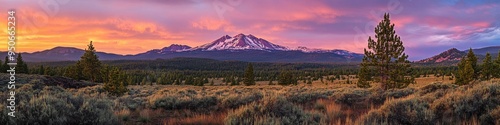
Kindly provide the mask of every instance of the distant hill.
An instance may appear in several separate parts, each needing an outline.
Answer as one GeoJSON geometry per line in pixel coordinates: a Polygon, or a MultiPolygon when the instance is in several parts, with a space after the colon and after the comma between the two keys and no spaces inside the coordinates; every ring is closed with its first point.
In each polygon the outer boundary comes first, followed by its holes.
{"type": "MultiPolygon", "coordinates": [[[[42,62],[61,61],[74,61],[79,60],[82,55],[84,54],[85,50],[80,49],[72,47],[56,47],[51,49],[30,53],[21,53],[23,57],[23,61],[24,60],[28,62],[42,62]]],[[[116,54],[102,52],[98,52],[96,53],[99,57],[99,59],[104,60],[112,60],[123,59],[127,59],[127,56],[120,55],[116,54]]],[[[0,57],[3,57],[7,56],[7,52],[0,52],[0,57]]],[[[4,58],[0,58],[2,60],[4,60],[4,58]]]]}
{"type": "MultiPolygon", "coordinates": [[[[456,63],[460,61],[460,59],[466,55],[469,49],[461,51],[455,48],[453,48],[439,54],[416,62],[417,63],[456,63]]],[[[498,55],[499,50],[500,52],[500,46],[491,46],[493,47],[488,47],[476,49],[473,49],[474,54],[478,57],[479,61],[481,61],[485,56],[488,52],[493,56],[491,57],[496,58],[498,55]]]]}

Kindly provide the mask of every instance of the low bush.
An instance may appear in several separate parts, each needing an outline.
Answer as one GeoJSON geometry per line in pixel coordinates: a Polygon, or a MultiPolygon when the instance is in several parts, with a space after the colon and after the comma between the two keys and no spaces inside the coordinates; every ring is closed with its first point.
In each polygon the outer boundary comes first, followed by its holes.
{"type": "Polygon", "coordinates": [[[231,96],[227,97],[221,101],[221,105],[222,107],[233,108],[237,108],[243,105],[249,104],[249,103],[257,101],[263,98],[263,95],[260,93],[259,93],[255,92],[257,93],[252,93],[243,95],[239,94],[235,96],[231,96]]]}
{"type": "Polygon", "coordinates": [[[155,103],[151,105],[153,109],[159,108],[163,108],[167,110],[171,110],[188,109],[192,110],[203,109],[208,109],[209,107],[217,105],[218,100],[215,96],[197,97],[182,97],[170,96],[166,96],[152,101],[155,103]]]}
{"type": "Polygon", "coordinates": [[[497,108],[493,110],[489,111],[489,113],[485,114],[483,114],[480,118],[480,119],[483,125],[484,124],[493,124],[497,125],[500,124],[500,106],[497,106],[497,108]]]}
{"type": "Polygon", "coordinates": [[[349,106],[356,107],[363,106],[361,107],[369,106],[367,100],[369,97],[370,93],[371,92],[365,89],[353,89],[355,90],[350,90],[337,93],[334,94],[333,98],[334,98],[336,103],[341,104],[345,106],[349,106]]]}
{"type": "Polygon", "coordinates": [[[435,92],[438,90],[447,90],[457,88],[458,86],[454,84],[445,84],[438,82],[437,83],[433,83],[420,88],[419,90],[419,94],[422,95],[430,93],[435,92]]]}
{"type": "Polygon", "coordinates": [[[379,109],[372,110],[366,115],[361,118],[361,122],[365,123],[374,124],[421,124],[425,125],[430,124],[434,124],[435,117],[433,113],[429,108],[429,104],[427,102],[414,98],[409,99],[403,99],[389,100],[382,105],[379,109]]]}
{"type": "Polygon", "coordinates": [[[255,102],[245,106],[241,107],[237,110],[231,111],[229,113],[225,119],[225,124],[237,125],[242,124],[294,124],[292,125],[299,124],[319,124],[323,116],[319,114],[313,114],[305,112],[304,110],[283,98],[266,98],[263,103],[257,103],[255,102]]]}

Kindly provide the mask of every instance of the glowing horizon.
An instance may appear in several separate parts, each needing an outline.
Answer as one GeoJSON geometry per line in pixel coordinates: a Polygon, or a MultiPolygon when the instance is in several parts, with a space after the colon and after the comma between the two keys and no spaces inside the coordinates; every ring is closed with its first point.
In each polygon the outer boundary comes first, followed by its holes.
{"type": "MultiPolygon", "coordinates": [[[[80,1],[74,0],[41,0],[42,2],[32,2],[28,0],[0,1],[1,11],[5,12],[15,7],[19,25],[17,47],[19,52],[34,52],[53,48],[58,46],[84,49],[91,40],[98,51],[125,55],[142,53],[154,49],[160,49],[175,43],[193,47],[208,43],[224,35],[233,36],[240,33],[247,34],[252,34],[276,44],[294,48],[300,46],[323,49],[342,49],[358,53],[362,53],[367,44],[368,35],[373,37],[373,28],[382,18],[383,12],[390,12],[391,20],[395,25],[397,34],[401,36],[411,60],[426,58],[451,48],[457,48],[463,50],[470,47],[475,48],[500,45],[500,2],[484,0],[472,1],[447,0],[439,1],[420,1],[398,0],[376,1],[297,1],[279,0],[275,1],[257,0],[206,0],[167,0],[163,1],[155,0],[109,0],[105,1],[93,0],[80,1]]],[[[7,15],[2,13],[0,23],[5,24],[7,15]]],[[[3,36],[7,36],[6,25],[1,25],[3,36]]]]}

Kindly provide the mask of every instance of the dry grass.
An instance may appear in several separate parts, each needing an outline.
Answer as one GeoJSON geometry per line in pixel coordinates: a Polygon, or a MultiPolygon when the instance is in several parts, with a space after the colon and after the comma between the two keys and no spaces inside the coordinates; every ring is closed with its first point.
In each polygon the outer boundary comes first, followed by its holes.
{"type": "Polygon", "coordinates": [[[196,124],[213,125],[217,125],[224,124],[224,120],[227,114],[225,113],[218,113],[214,114],[201,114],[195,115],[191,117],[174,119],[167,119],[163,120],[163,124],[166,125],[170,125],[189,124],[196,124]]]}

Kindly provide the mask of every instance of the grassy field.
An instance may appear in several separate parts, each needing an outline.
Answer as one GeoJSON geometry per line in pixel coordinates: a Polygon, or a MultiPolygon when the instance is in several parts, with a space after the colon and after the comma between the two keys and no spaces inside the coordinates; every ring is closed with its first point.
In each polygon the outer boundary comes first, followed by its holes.
{"type": "MultiPolygon", "coordinates": [[[[299,85],[293,86],[267,85],[268,81],[260,81],[254,86],[226,86],[214,78],[215,86],[195,86],[152,85],[138,86],[128,86],[129,92],[122,96],[111,96],[104,92],[101,85],[91,86],[77,89],[46,85],[44,76],[21,75],[18,80],[25,83],[19,83],[16,90],[18,113],[15,120],[6,116],[6,108],[1,108],[0,123],[43,124],[126,124],[130,125],[141,124],[265,124],[500,124],[500,80],[494,80],[477,82],[472,85],[462,86],[453,85],[449,78],[423,77],[416,79],[417,83],[409,86],[409,88],[384,91],[380,90],[377,84],[368,89],[357,88],[355,84],[345,84],[344,80],[329,82],[314,81],[313,84],[304,84],[301,80],[299,85]]],[[[0,100],[7,100],[7,90],[3,85],[0,100]]],[[[1,107],[5,107],[6,103],[0,103],[1,107]]],[[[356,79],[349,79],[355,83],[356,79]]],[[[1,77],[7,77],[4,73],[1,77]]]]}

